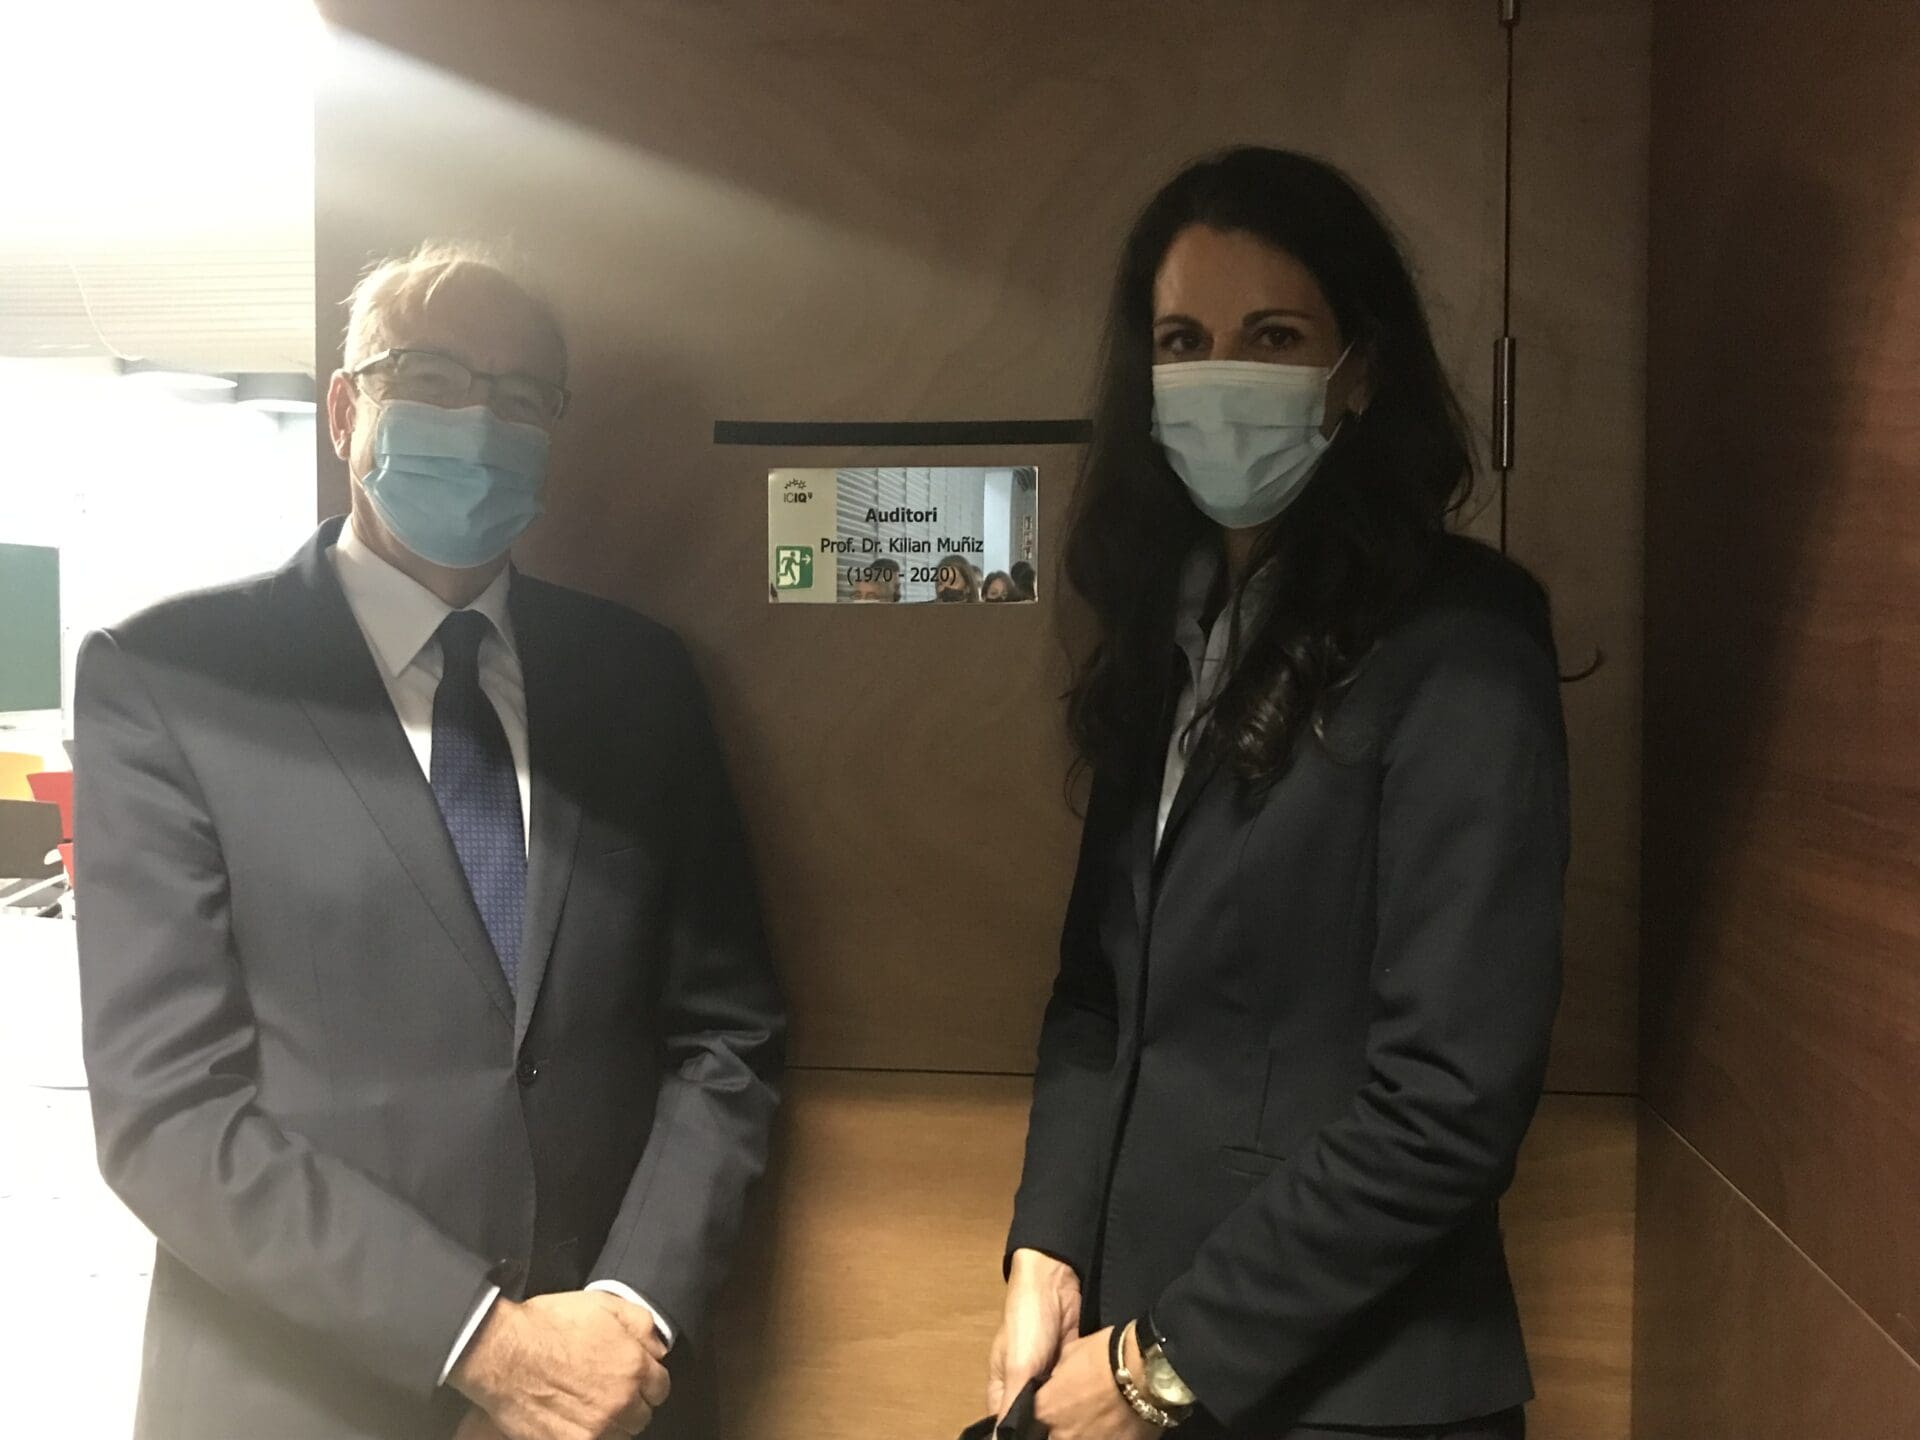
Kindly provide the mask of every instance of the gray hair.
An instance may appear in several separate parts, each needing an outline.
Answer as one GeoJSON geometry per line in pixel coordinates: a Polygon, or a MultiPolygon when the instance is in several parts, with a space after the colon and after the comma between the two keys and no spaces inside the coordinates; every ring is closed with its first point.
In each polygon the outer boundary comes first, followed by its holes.
{"type": "Polygon", "coordinates": [[[351,370],[382,348],[374,343],[388,315],[401,310],[417,310],[430,302],[439,285],[456,271],[472,267],[492,272],[522,292],[542,315],[561,351],[563,379],[566,366],[566,337],[558,313],[517,252],[503,244],[460,239],[425,240],[409,251],[376,259],[364,269],[346,301],[347,317],[343,345],[345,367],[351,370]]]}

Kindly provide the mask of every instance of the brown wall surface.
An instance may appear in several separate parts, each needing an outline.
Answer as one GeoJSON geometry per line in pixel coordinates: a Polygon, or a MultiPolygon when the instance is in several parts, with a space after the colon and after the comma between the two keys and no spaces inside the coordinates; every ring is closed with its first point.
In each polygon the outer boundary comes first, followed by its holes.
{"type": "Polygon", "coordinates": [[[1738,5],[1661,5],[1654,26],[1646,612],[1644,1098],[1676,1137],[1640,1192],[1639,1434],[1696,1435],[1697,1387],[1727,1398],[1720,1432],[1754,1437],[1920,1433],[1912,1376],[1867,1384],[1861,1364],[1822,1369],[1802,1353],[1809,1335],[1882,1374],[1920,1354],[1920,965],[1920,725],[1920,246],[1920,6],[1864,1],[1819,6],[1752,0],[1738,5]],[[1777,1288],[1740,1284],[1732,1244],[1784,1277],[1777,1288]],[[1730,1239],[1715,1220],[1746,1205],[1762,1216],[1730,1239]],[[1862,1409],[1857,1383],[1885,1405],[1862,1409]]]}
{"type": "Polygon", "coordinates": [[[1550,584],[1563,673],[1597,670],[1563,689],[1574,787],[1574,845],[1567,890],[1567,984],[1556,1032],[1550,1087],[1622,1095],[1636,1092],[1635,1013],[1639,947],[1640,650],[1644,431],[1646,175],[1647,171],[1649,0],[1527,0],[1515,35],[1513,325],[1519,348],[1515,468],[1509,487],[1509,547],[1550,584]]]}
{"type": "Polygon", "coordinates": [[[1638,1264],[1634,1288],[1633,1440],[1791,1437],[1795,1440],[1888,1440],[1920,1433],[1920,1367],[1763,1213],[1657,1115],[1640,1107],[1638,1264]]]}
{"type": "MultiPolygon", "coordinates": [[[[739,1258],[726,1320],[724,1392],[727,1436],[807,1440],[813,1418],[832,1414],[845,1435],[880,1440],[953,1433],[984,1411],[984,1357],[998,1321],[1002,1291],[999,1246],[1024,1139],[1028,1090],[1026,1078],[818,1071],[797,1074],[789,1087],[774,1204],[739,1258]]],[[[1518,1179],[1502,1210],[1511,1264],[1540,1396],[1528,1413],[1532,1440],[1624,1440],[1628,1427],[1636,1101],[1614,1097],[1556,1096],[1546,1099],[1522,1156],[1518,1179]]]]}
{"type": "MultiPolygon", "coordinates": [[[[881,1440],[958,1423],[976,1410],[1039,1012],[1049,982],[1078,824],[1063,795],[1061,599],[1022,609],[768,607],[764,600],[764,471],[797,464],[1037,463],[1042,473],[1042,577],[1049,576],[1078,453],[1070,448],[882,453],[714,447],[714,420],[1048,418],[1082,415],[1111,264],[1133,210],[1187,158],[1236,140],[1288,145],[1333,157],[1377,194],[1407,241],[1470,417],[1484,418],[1500,310],[1504,38],[1493,7],[1408,0],[1203,0],[1178,6],[811,0],[805,7],[675,0],[325,0],[338,40],[317,116],[318,264],[323,370],[336,362],[340,299],[367,258],[436,234],[513,237],[542,271],[571,327],[576,402],[556,446],[553,508],[520,552],[529,570],[636,605],[686,633],[709,681],[761,866],[771,932],[796,1007],[795,1074],[779,1164],[726,1323],[739,1436],[799,1437],[818,1412],[780,1398],[819,1392],[850,1366],[874,1398],[846,1433],[881,1440]],[[820,1313],[833,1315],[850,1348],[826,1355],[820,1313]]],[[[1638,380],[1646,0],[1538,0],[1521,27],[1514,316],[1523,345],[1521,456],[1511,496],[1512,547],[1554,590],[1566,663],[1604,648],[1608,666],[1566,693],[1577,783],[1567,993],[1549,1088],[1602,1098],[1549,1098],[1507,1220],[1541,1391],[1535,1436],[1614,1440],[1625,1432],[1632,1152],[1631,1092],[1636,756],[1628,739],[1637,690],[1638,380]]],[[[321,511],[341,509],[346,480],[323,458],[321,511]]]]}
{"type": "MultiPolygon", "coordinates": [[[[804,1064],[1016,1073],[1028,1069],[1078,828],[1064,797],[1057,604],[995,612],[770,607],[764,591],[764,471],[791,464],[1038,463],[1043,573],[1051,569],[1077,454],[1072,449],[880,453],[714,447],[714,419],[1046,418],[1082,415],[1113,261],[1132,212],[1188,158],[1234,140],[1265,140],[1334,155],[1382,195],[1423,270],[1443,352],[1482,416],[1500,293],[1499,185],[1502,57],[1498,25],[1458,7],[1220,0],[1174,8],[1003,4],[904,8],[878,0],[813,4],[337,3],[327,13],[349,33],[318,117],[319,289],[342,296],[366,256],[435,232],[510,232],[540,261],[572,326],[578,401],[560,438],[552,512],[522,551],[529,568],[636,605],[683,630],[706,664],[762,859],[770,920],[797,1003],[795,1059],[804,1064]],[[945,954],[902,949],[932,925],[951,929],[945,954]]],[[[343,503],[340,468],[326,465],[322,508],[343,503]]]]}

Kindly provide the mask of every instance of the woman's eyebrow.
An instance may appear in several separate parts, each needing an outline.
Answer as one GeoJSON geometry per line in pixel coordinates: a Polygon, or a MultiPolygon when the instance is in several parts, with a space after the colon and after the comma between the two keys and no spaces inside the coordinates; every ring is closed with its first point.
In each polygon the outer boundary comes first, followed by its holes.
{"type": "Polygon", "coordinates": [[[1294,309],[1276,307],[1250,312],[1243,318],[1243,325],[1249,327],[1271,318],[1282,317],[1312,321],[1317,318],[1310,312],[1294,309]]]}
{"type": "Polygon", "coordinates": [[[1178,324],[1189,326],[1198,329],[1205,329],[1198,320],[1184,314],[1175,313],[1155,318],[1154,327],[1158,328],[1165,325],[1178,324]]]}

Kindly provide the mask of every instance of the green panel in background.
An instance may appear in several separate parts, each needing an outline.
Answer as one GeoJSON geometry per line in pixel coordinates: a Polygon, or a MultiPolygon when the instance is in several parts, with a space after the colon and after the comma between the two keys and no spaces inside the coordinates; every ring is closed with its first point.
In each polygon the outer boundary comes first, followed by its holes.
{"type": "Polygon", "coordinates": [[[59,552],[55,548],[0,543],[0,712],[59,709],[61,702],[61,636],[59,598],[59,552]]]}

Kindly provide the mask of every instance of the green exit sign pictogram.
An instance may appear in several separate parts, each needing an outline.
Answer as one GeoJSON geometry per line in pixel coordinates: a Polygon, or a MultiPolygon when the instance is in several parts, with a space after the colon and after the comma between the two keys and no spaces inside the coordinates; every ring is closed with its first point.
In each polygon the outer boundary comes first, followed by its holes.
{"type": "Polygon", "coordinates": [[[778,546],[775,555],[775,583],[777,588],[785,590],[811,588],[813,584],[814,549],[808,546],[778,546]]]}

